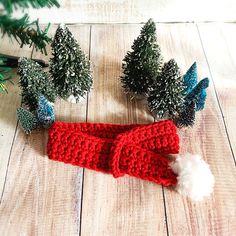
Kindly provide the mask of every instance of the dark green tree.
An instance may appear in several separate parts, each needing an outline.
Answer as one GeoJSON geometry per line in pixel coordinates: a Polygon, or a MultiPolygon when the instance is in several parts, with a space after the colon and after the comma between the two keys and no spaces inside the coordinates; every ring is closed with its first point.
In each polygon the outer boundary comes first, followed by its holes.
{"type": "Polygon", "coordinates": [[[63,26],[59,26],[56,32],[54,39],[52,43],[52,54],[53,56],[50,60],[50,71],[52,75],[53,81],[57,90],[58,94],[61,98],[66,99],[71,102],[78,102],[80,98],[84,96],[87,91],[89,91],[93,83],[90,68],[90,63],[81,49],[79,45],[67,27],[63,26]]]}
{"type": "Polygon", "coordinates": [[[184,127],[193,126],[195,121],[195,112],[196,106],[194,101],[190,101],[192,102],[186,106],[185,105],[182,111],[181,111],[179,115],[175,120],[176,125],[180,128],[184,127]]]}
{"type": "Polygon", "coordinates": [[[38,102],[40,95],[46,96],[44,97],[51,102],[54,102],[56,97],[55,90],[52,81],[48,79],[48,73],[44,72],[41,66],[33,60],[25,58],[21,58],[18,71],[20,75],[20,78],[19,83],[22,91],[21,96],[22,94],[22,103],[27,107],[28,107],[31,112],[35,112],[38,106],[38,102]]]}
{"type": "Polygon", "coordinates": [[[26,134],[30,134],[33,129],[37,128],[38,124],[39,126],[38,121],[34,114],[25,109],[21,107],[17,109],[17,117],[19,121],[22,128],[26,134]]]}
{"type": "Polygon", "coordinates": [[[160,74],[157,79],[149,96],[148,97],[148,106],[151,112],[157,117],[162,118],[175,119],[182,110],[184,102],[183,89],[184,91],[183,79],[180,73],[179,67],[178,66],[174,59],[172,59],[166,63],[165,63],[160,74]]]}
{"type": "Polygon", "coordinates": [[[139,36],[134,42],[132,46],[132,50],[128,52],[123,61],[122,67],[123,69],[123,75],[121,78],[122,85],[125,91],[130,93],[134,95],[147,95],[150,91],[155,80],[160,72],[162,65],[162,60],[161,51],[157,41],[156,30],[156,26],[152,19],[149,19],[147,23],[143,27],[139,36]]]}

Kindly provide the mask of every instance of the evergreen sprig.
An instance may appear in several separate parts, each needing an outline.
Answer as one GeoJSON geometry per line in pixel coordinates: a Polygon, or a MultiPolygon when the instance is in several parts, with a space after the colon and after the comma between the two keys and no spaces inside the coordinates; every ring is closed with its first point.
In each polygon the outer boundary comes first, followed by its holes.
{"type": "Polygon", "coordinates": [[[0,28],[3,34],[3,35],[7,34],[9,38],[13,38],[19,43],[21,47],[24,45],[29,45],[30,47],[34,45],[36,50],[40,50],[42,53],[47,54],[46,50],[46,46],[51,40],[51,38],[47,35],[50,24],[43,30],[40,29],[38,20],[31,22],[29,21],[29,17],[28,15],[24,15],[23,17],[19,19],[15,19],[8,15],[4,15],[0,16],[0,28]]]}
{"type": "Polygon", "coordinates": [[[55,6],[58,7],[60,6],[57,0],[2,0],[4,1],[0,1],[9,15],[10,14],[13,12],[13,9],[22,8],[30,8],[28,7],[37,8],[49,7],[48,8],[55,6]]]}
{"type": "Polygon", "coordinates": [[[156,26],[152,19],[149,19],[147,23],[143,27],[139,36],[134,42],[132,46],[132,50],[128,52],[123,61],[122,67],[123,71],[123,75],[121,78],[122,85],[125,91],[134,95],[140,95],[145,96],[149,93],[152,86],[161,70],[162,64],[162,60],[161,51],[157,41],[156,30],[156,26]]]}
{"type": "Polygon", "coordinates": [[[11,76],[9,76],[9,72],[8,68],[0,68],[0,92],[3,92],[8,93],[8,92],[7,88],[5,84],[9,81],[11,81],[11,76]]]}
{"type": "Polygon", "coordinates": [[[11,73],[12,69],[6,66],[6,59],[0,55],[0,92],[3,92],[8,93],[8,92],[7,88],[5,84],[8,82],[11,82],[12,84],[11,78],[12,80],[12,75],[11,73]]]}

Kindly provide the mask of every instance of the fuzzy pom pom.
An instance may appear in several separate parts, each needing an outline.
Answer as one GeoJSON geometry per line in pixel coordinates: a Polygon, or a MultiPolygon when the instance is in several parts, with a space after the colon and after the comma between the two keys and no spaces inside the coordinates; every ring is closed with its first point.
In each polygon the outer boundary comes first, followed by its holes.
{"type": "Polygon", "coordinates": [[[181,194],[190,198],[195,201],[203,200],[203,197],[208,196],[212,193],[214,185],[215,180],[213,175],[208,164],[198,155],[186,154],[182,156],[178,156],[174,162],[170,163],[170,167],[177,176],[177,183],[176,190],[181,194]]]}

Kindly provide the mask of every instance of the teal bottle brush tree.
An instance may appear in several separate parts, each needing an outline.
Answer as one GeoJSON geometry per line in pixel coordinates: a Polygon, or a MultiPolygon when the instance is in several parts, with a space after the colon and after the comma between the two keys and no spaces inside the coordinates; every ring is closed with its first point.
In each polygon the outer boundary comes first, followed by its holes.
{"type": "Polygon", "coordinates": [[[183,81],[184,85],[185,88],[183,92],[184,100],[182,111],[176,119],[176,122],[179,127],[193,126],[195,119],[195,112],[200,111],[204,109],[207,95],[206,91],[209,86],[209,79],[205,78],[198,82],[198,81],[197,65],[195,61],[193,64],[186,73],[183,77],[183,81]]]}

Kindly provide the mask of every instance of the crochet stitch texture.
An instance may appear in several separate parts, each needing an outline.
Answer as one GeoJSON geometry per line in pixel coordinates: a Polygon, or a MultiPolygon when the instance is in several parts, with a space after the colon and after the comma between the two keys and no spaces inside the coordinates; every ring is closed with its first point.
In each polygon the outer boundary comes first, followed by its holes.
{"type": "Polygon", "coordinates": [[[179,152],[179,139],[176,127],[173,122],[169,120],[157,122],[150,124],[140,124],[124,125],[96,123],[73,123],[55,122],[49,130],[48,138],[47,152],[50,159],[94,170],[113,174],[114,177],[120,177],[126,174],[146,180],[152,181],[158,184],[162,184],[165,186],[175,186],[177,182],[177,177],[169,167],[169,160],[164,156],[171,153],[175,154],[179,152]]]}

